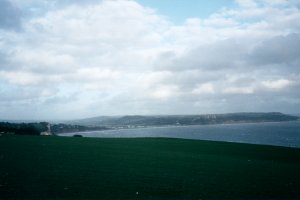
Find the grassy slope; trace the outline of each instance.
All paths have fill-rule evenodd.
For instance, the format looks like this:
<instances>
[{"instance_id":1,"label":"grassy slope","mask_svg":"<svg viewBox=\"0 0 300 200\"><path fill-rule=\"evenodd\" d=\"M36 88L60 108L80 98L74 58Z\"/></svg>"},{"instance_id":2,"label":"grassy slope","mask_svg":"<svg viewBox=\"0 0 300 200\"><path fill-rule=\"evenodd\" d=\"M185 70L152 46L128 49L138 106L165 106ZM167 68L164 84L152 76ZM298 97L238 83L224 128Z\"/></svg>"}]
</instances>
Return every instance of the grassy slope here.
<instances>
[{"instance_id":1,"label":"grassy slope","mask_svg":"<svg viewBox=\"0 0 300 200\"><path fill-rule=\"evenodd\" d=\"M300 198L300 149L219 142L199 141L172 139L101 139L27 136L0 136L0 198L55 199L179 199L199 199L214 198L218 199L249 198Z\"/></svg>"}]
</instances>

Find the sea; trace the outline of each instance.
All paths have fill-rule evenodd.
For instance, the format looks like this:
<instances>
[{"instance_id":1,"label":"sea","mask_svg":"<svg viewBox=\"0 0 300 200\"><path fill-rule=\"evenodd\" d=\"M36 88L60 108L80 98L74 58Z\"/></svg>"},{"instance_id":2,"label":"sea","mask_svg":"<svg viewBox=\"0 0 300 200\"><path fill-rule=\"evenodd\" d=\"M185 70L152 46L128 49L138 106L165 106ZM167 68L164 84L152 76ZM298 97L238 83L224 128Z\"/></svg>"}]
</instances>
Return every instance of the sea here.
<instances>
[{"instance_id":1,"label":"sea","mask_svg":"<svg viewBox=\"0 0 300 200\"><path fill-rule=\"evenodd\" d=\"M176 138L200 140L222 141L243 143L258 144L281 146L300 148L300 120L296 121L280 122L247 123L228 124L206 125L180 126L158 127L137 128L129 129L121 129L98 131L94 131L70 133L58 134L61 136L72 136L75 134L79 134L85 137L108 138L127 138L150 137L159 137Z\"/></svg>"}]
</instances>

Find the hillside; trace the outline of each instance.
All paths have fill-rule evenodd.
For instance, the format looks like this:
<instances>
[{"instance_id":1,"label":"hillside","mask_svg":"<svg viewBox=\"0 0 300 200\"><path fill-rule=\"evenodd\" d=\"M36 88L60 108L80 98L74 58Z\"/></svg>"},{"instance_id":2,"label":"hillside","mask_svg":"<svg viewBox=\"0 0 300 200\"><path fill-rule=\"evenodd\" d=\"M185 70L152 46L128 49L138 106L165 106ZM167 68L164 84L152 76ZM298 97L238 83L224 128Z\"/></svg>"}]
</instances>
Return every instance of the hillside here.
<instances>
[{"instance_id":1,"label":"hillside","mask_svg":"<svg viewBox=\"0 0 300 200\"><path fill-rule=\"evenodd\" d=\"M283 114L278 112L272 112L270 113L239 113L217 114L193 115L163 115L149 116L135 115L129 116L107 117L98 117L79 120L75 120L66 122L67 123L88 126L104 126L108 127L131 128L137 127L158 126L169 126L192 125L219 124L226 123L264 122L272 122L285 121L298 120L299 117Z\"/></svg>"}]
</instances>

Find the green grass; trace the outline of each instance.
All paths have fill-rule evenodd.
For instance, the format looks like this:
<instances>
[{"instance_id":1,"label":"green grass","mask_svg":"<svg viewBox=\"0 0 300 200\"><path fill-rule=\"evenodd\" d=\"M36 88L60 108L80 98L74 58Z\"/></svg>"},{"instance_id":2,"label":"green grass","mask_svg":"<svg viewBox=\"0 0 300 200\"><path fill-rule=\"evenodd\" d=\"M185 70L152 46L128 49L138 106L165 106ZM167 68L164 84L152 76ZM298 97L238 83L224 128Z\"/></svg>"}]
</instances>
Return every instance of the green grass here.
<instances>
[{"instance_id":1,"label":"green grass","mask_svg":"<svg viewBox=\"0 0 300 200\"><path fill-rule=\"evenodd\" d=\"M300 149L257 145L231 143L174 139L150 138L128 139L108 139L53 137L25 136L0 136L0 199L300 199Z\"/></svg>"}]
</instances>

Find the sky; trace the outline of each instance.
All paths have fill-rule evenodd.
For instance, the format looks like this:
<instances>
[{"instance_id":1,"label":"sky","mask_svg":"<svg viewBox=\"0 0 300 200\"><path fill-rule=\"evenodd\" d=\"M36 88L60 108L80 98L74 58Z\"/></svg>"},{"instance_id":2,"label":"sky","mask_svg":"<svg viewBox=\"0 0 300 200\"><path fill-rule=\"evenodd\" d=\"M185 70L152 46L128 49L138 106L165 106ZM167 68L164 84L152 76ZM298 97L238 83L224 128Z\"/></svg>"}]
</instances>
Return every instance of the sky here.
<instances>
[{"instance_id":1,"label":"sky","mask_svg":"<svg viewBox=\"0 0 300 200\"><path fill-rule=\"evenodd\" d=\"M267 112L300 113L300 0L214 0L210 1L190 0L138 0L134 1L118 0L0 0L0 119L38 119L45 120L76 119L97 116L124 115L157 115L222 113L235 112Z\"/></svg>"}]
</instances>

